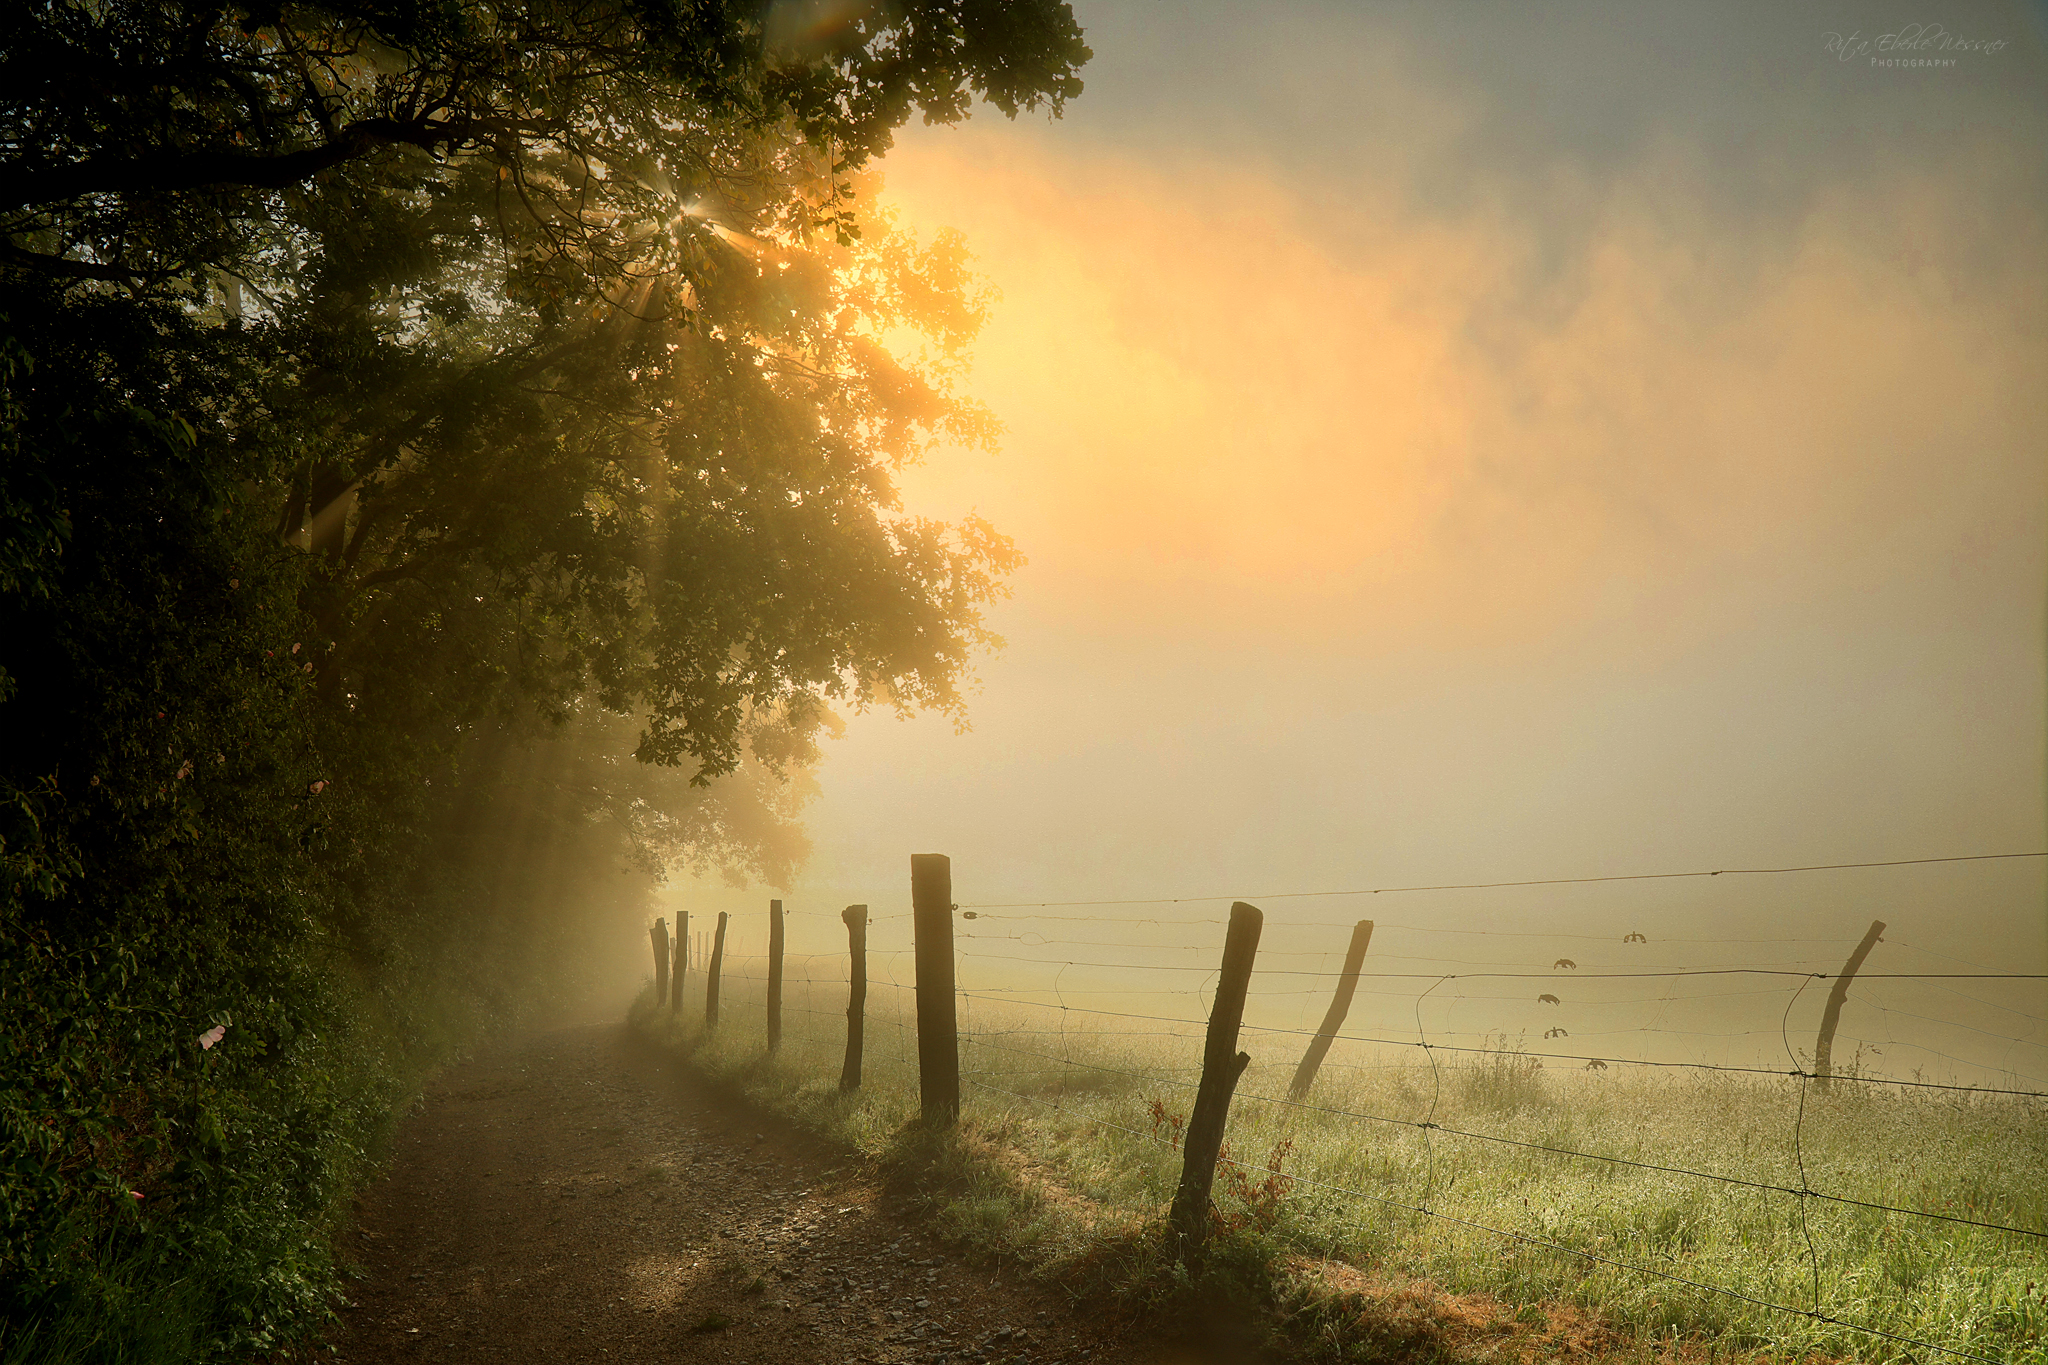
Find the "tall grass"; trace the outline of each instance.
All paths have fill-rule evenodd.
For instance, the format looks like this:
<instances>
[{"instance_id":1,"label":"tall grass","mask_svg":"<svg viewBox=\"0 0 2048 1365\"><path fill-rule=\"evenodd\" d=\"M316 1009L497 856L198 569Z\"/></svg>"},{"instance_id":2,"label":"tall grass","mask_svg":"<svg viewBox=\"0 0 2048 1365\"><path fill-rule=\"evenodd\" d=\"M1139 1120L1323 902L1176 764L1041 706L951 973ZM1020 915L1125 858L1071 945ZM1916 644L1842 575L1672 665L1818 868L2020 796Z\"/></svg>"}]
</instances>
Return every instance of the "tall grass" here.
<instances>
[{"instance_id":1,"label":"tall grass","mask_svg":"<svg viewBox=\"0 0 2048 1365\"><path fill-rule=\"evenodd\" d=\"M1873 1361L1940 1358L1856 1326L2021 1365L2048 1365L2048 1246L2041 1238L1915 1216L1922 1212L2048 1231L2048 1107L2038 1100L1838 1081L1828 1089L1795 1078L1615 1067L1592 1073L1548 1067L1505 1038L1478 1055L1399 1058L1340 1040L1304 1106L1283 1101L1302 1038L1247 1030L1244 1046L1253 1056L1230 1115L1228 1156L1249 1178L1219 1181L1219 1216L1242 1223L1257 1216L1279 1253L1426 1278L1442 1292L1576 1305L1646 1341L1677 1336L1731 1349ZM1052 1262L1086 1255L1091 1239L1159 1217L1180 1174L1176 1127L1191 1108L1202 1042L1191 1028L975 1000L961 1013L965 1130L1010 1177L955 1192L940 1211L960 1233ZM837 1093L845 986L792 977L780 1056L763 1058L758 964L741 961L726 983L723 1026L706 1039L695 994L681 1016L657 1016L644 1000L635 1018L690 1049L698 1065L842 1141L884 1156L917 1110L911 993L886 983L870 995L866 1083L857 1097ZM1815 1191L1911 1211L1891 1212L1728 1181Z\"/></svg>"}]
</instances>

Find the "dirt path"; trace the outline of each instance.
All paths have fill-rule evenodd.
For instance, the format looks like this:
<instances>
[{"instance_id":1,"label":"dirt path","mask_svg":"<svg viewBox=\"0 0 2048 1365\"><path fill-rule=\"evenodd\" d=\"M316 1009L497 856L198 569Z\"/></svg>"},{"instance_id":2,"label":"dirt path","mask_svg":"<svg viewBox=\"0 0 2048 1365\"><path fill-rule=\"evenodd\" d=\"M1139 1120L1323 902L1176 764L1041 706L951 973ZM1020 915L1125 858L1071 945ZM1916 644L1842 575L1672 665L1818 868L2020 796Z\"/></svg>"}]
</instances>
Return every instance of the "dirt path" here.
<instances>
[{"instance_id":1,"label":"dirt path","mask_svg":"<svg viewBox=\"0 0 2048 1365\"><path fill-rule=\"evenodd\" d=\"M737 1110L615 1024L564 1028L503 1045L443 1075L399 1132L390 1178L364 1195L346 1246L363 1268L338 1346L347 1365L554 1361L697 1363L1012 1362L1071 1365L1169 1360L1138 1342L1105 1339L1052 1292L1016 1282L999 1267L969 1264L891 1208L868 1170L771 1118Z\"/></svg>"}]
</instances>

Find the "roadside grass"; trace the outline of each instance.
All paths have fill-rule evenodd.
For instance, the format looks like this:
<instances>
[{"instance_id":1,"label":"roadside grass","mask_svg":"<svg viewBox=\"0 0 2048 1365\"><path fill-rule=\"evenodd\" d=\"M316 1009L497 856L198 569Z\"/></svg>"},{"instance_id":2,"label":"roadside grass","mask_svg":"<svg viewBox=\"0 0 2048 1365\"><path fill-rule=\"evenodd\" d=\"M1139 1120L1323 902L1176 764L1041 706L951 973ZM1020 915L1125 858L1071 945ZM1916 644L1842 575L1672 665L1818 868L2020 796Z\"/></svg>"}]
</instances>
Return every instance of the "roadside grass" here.
<instances>
[{"instance_id":1,"label":"roadside grass","mask_svg":"<svg viewBox=\"0 0 2048 1365\"><path fill-rule=\"evenodd\" d=\"M321 1351L320 1333L335 1321L336 1288L353 1269L334 1254L333 1237L348 1217L350 1195L372 1177L408 1104L433 1068L460 1051L458 1041L482 1034L487 1016L468 1001L417 1009L398 1022L378 1012L376 998L360 992L330 1003L332 1031L300 1036L270 1075L221 1084L205 1098L218 1126L210 1146L212 1197L185 1205L174 1191L137 1202L112 1232L83 1225L62 1228L58 1240L81 1250L32 1303L0 1316L0 1365L184 1365L205 1359L306 1359Z\"/></svg>"},{"instance_id":2,"label":"roadside grass","mask_svg":"<svg viewBox=\"0 0 2048 1365\"><path fill-rule=\"evenodd\" d=\"M2037 1100L1856 1083L1614 1067L1603 1072L1547 1070L1505 1038L1481 1057L1414 1063L1339 1041L1304 1106L1283 1101L1302 1039L1247 1029L1243 1045L1254 1059L1239 1085L1216 1189L1218 1233L1205 1260L1183 1270L1157 1233L1179 1175L1178 1128L1191 1108L1202 1040L1189 1030L1132 1035L1122 1021L973 1002L962 1016L963 1123L944 1139L918 1125L913 1007L907 988L871 985L862 1090L841 1095L844 983L791 982L780 1053L763 1056L761 989L740 967L725 981L721 1028L707 1038L696 993L680 1014L656 1013L647 995L633 1008L635 1027L685 1052L698 1070L899 1172L948 1234L1140 1311L1206 1323L1205 1305L1263 1303L1265 1320L1298 1351L1326 1360L1491 1359L1504 1349L1599 1349L1614 1359L1922 1361L1945 1357L1855 1326L2016 1365L2048 1365L2048 1243L2041 1238L1732 1183L1742 1181L2029 1229L2048 1230L2048 1106Z\"/></svg>"},{"instance_id":3,"label":"roadside grass","mask_svg":"<svg viewBox=\"0 0 2048 1365\"><path fill-rule=\"evenodd\" d=\"M110 1260L100 1268L105 1281L104 1291L96 1296L76 1296L63 1303L56 1312L23 1324L0 1340L0 1365L42 1365L46 1362L102 1362L106 1365L171 1365L200 1358L207 1339L206 1326L212 1304L191 1277L165 1273L163 1267ZM147 1292L136 1292L134 1286L147 1286Z\"/></svg>"}]
</instances>

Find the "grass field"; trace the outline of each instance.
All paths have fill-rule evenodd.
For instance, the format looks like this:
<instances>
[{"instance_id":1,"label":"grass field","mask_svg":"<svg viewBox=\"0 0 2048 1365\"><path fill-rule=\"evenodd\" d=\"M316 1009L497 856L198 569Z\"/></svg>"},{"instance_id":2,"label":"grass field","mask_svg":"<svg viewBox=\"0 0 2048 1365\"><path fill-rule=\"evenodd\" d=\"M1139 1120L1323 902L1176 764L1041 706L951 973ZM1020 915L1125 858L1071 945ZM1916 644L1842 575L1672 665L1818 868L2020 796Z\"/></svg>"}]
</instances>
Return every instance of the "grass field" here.
<instances>
[{"instance_id":1,"label":"grass field","mask_svg":"<svg viewBox=\"0 0 2048 1365\"><path fill-rule=\"evenodd\" d=\"M1622 1332L1645 1353L1901 1361L1954 1360L1915 1341L2006 1363L2048 1362L2048 1239L1915 1215L1922 1213L2048 1230L2048 1105L2036 1098L1620 1065L1590 1072L1543 1062L1507 1038L1476 1054L1393 1052L1339 1040L1304 1106L1282 1100L1305 1039L1286 1031L1247 1029L1241 1044L1252 1057L1232 1109L1217 1214L1298 1276L1330 1263L1425 1281L1435 1294L1488 1296L1530 1321L1567 1304ZM1007 1178L968 1182L938 1210L959 1234L1052 1268L1073 1264L1164 1213L1180 1171L1176 1129L1191 1108L1202 1040L1194 1027L972 998L962 1008L963 1132ZM760 1099L877 1157L887 1155L917 1109L912 1003L907 989L870 987L864 1089L851 1101L836 1091L843 1046L844 983L791 980L781 1053L763 1059L760 962L740 959L725 980L721 1028L703 1036L699 976L681 1015L658 1017L644 997L635 1020ZM1907 1212L1786 1193L1803 1189Z\"/></svg>"}]
</instances>

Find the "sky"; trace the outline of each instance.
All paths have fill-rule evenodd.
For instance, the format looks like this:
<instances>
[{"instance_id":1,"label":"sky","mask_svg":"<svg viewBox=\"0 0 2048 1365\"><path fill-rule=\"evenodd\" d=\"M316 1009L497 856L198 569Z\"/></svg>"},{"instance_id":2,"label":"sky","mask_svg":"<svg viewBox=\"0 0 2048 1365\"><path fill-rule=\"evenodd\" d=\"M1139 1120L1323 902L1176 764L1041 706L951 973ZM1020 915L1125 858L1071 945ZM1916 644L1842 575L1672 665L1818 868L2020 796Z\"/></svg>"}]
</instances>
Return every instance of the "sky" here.
<instances>
[{"instance_id":1,"label":"sky","mask_svg":"<svg viewBox=\"0 0 2048 1365\"><path fill-rule=\"evenodd\" d=\"M1691 999L1587 982L1546 1008L1534 982L1430 981L1475 970L1738 966L1832 971L1875 918L1889 926L1842 1025L1902 1073L2048 1078L2048 992L2038 983L1886 980L1885 972L2048 972L2043 859L1370 895L1301 893L2000 854L2048 849L2048 164L2048 25L2039 6L1149 5L1084 0L1075 7L1095 53L1067 115L906 130L883 164L882 201L918 232L958 229L998 294L967 388L1006 425L999 452L945 452L902 476L907 510L990 518L1029 558L989 618L1007 646L980 663L965 733L940 717L851 716L818 771L810 864L787 889L675 881L669 907L733 912L735 948L759 952L769 895L791 908L794 952L843 948L840 906L869 903L878 946L908 940L908 854L951 855L968 982L1038 1000L1131 1000L1136 963L1161 983L1144 1007L1196 1017L1232 899L1261 905L1272 970L1331 971L1356 918L1379 922L1367 970L1391 974L1355 1011L1362 1025L1475 1037L1525 1034L1569 1013L1606 1047L1725 1059L1778 1050L1821 1009L1789 979L1744 978ZM1254 1015L1281 1023L1320 1017L1327 979L1277 976Z\"/></svg>"}]
</instances>

